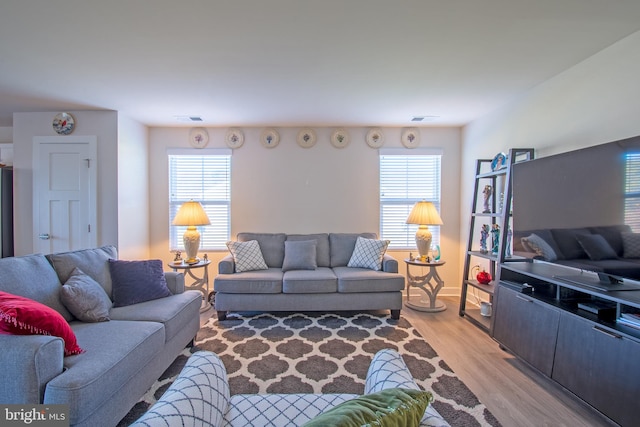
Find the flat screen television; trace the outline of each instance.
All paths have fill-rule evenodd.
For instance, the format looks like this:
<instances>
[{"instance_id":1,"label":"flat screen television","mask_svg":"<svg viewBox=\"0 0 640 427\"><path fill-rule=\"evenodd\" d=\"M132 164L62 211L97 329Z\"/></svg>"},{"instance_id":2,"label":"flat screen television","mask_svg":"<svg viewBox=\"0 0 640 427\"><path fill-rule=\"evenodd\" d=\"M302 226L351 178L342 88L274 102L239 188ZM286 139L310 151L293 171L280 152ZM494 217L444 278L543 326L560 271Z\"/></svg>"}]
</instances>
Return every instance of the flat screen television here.
<instances>
[{"instance_id":1,"label":"flat screen television","mask_svg":"<svg viewBox=\"0 0 640 427\"><path fill-rule=\"evenodd\" d=\"M590 271L602 272L622 278L640 279L640 247L633 247L640 243L640 167L640 136L514 164L512 173L513 195L513 251L533 252L544 260ZM547 245L540 243L541 238Z\"/></svg>"}]
</instances>

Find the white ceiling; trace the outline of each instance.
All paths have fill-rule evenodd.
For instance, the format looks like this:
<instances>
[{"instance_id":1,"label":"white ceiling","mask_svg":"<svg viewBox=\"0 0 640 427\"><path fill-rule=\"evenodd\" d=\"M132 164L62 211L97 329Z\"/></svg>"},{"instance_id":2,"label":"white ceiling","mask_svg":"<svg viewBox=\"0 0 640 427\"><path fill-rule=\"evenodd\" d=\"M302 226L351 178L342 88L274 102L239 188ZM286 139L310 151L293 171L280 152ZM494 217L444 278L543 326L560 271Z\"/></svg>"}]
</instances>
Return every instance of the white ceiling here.
<instances>
[{"instance_id":1,"label":"white ceiling","mask_svg":"<svg viewBox=\"0 0 640 427\"><path fill-rule=\"evenodd\" d=\"M531 88L640 29L640 0L631 0L139 0L2 0L0 4L0 125L11 125L12 112L58 111L83 109L119 111L150 126L192 126L176 120L174 116L201 116L206 126L407 126L413 116L438 116L425 125L463 125L493 110Z\"/></svg>"}]
</instances>

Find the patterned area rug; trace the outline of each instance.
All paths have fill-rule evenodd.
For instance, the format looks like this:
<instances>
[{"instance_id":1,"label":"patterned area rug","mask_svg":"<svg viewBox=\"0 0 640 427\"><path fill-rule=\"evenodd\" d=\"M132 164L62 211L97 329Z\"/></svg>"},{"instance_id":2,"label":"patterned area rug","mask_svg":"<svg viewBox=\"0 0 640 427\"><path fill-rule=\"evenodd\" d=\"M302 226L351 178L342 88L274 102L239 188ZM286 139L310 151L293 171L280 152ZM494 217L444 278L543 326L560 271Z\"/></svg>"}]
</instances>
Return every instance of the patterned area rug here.
<instances>
[{"instance_id":1,"label":"patterned area rug","mask_svg":"<svg viewBox=\"0 0 640 427\"><path fill-rule=\"evenodd\" d=\"M435 399L432 406L453 426L500 426L499 422L456 375L406 319L392 320L386 314L360 313L262 314L243 316L232 314L223 322L213 317L200 329L195 347L183 353L119 425L126 426L139 417L168 387L179 372L192 351L207 350L217 353L223 361L228 372L231 394L254 393L363 393L367 369L374 354L382 348L393 348L402 355L416 381L422 388L433 391Z\"/></svg>"}]
</instances>

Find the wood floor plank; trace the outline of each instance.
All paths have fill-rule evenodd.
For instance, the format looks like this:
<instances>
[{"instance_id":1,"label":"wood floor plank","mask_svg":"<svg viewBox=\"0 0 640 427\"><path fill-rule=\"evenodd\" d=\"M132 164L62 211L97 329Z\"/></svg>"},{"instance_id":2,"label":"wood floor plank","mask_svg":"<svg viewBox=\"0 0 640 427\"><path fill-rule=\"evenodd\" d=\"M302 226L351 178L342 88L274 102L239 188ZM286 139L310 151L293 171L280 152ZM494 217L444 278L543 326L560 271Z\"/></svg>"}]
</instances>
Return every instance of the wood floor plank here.
<instances>
[{"instance_id":1,"label":"wood floor plank","mask_svg":"<svg viewBox=\"0 0 640 427\"><path fill-rule=\"evenodd\" d=\"M571 427L580 426L608 427L616 425L578 398L509 353L500 349L499 345L483 331L469 321L458 316L458 297L441 297L447 305L447 311L436 313L427 313L416 311L406 307L402 310L402 314L421 334L459 377L478 397L505 427L516 426L520 427L561 426Z\"/></svg>"}]
</instances>

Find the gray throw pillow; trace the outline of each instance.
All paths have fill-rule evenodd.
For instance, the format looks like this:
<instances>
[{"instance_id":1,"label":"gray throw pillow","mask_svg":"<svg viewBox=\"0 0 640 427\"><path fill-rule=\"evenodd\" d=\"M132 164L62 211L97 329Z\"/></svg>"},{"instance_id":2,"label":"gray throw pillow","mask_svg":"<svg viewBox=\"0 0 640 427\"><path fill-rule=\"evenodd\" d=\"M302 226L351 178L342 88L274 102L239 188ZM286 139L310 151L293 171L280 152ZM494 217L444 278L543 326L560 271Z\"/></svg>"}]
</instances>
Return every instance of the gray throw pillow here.
<instances>
[{"instance_id":1,"label":"gray throw pillow","mask_svg":"<svg viewBox=\"0 0 640 427\"><path fill-rule=\"evenodd\" d=\"M100 322L110 320L109 313L112 303L105 291L96 281L76 267L72 272L69 278L62 287L60 293L61 301L69 311L78 319L84 322Z\"/></svg>"},{"instance_id":2,"label":"gray throw pillow","mask_svg":"<svg viewBox=\"0 0 640 427\"><path fill-rule=\"evenodd\" d=\"M317 268L316 251L317 242L314 240L306 240L304 241L285 241L285 254L282 269L283 273L290 270L314 270Z\"/></svg>"},{"instance_id":3,"label":"gray throw pillow","mask_svg":"<svg viewBox=\"0 0 640 427\"><path fill-rule=\"evenodd\" d=\"M161 260L126 261L110 259L109 262L113 291L113 306L118 307L125 306L170 296L171 293L167 286L162 264Z\"/></svg>"},{"instance_id":4,"label":"gray throw pillow","mask_svg":"<svg viewBox=\"0 0 640 427\"><path fill-rule=\"evenodd\" d=\"M356 244L350 260L347 265L349 267L356 267L365 268L377 271L381 270L383 258L390 241L386 240L378 240L359 237L356 239Z\"/></svg>"},{"instance_id":5,"label":"gray throw pillow","mask_svg":"<svg viewBox=\"0 0 640 427\"><path fill-rule=\"evenodd\" d=\"M623 250L624 258L640 258L640 233L623 232L622 234Z\"/></svg>"},{"instance_id":6,"label":"gray throw pillow","mask_svg":"<svg viewBox=\"0 0 640 427\"><path fill-rule=\"evenodd\" d=\"M587 254L590 259L596 261L610 259L618 259L617 255L615 251L602 235L594 234L582 235L578 234L576 238L581 246Z\"/></svg>"},{"instance_id":7,"label":"gray throw pillow","mask_svg":"<svg viewBox=\"0 0 640 427\"><path fill-rule=\"evenodd\" d=\"M543 239L539 236L535 234L531 234L530 236L522 238L523 246L530 248L537 255L541 257L546 261L552 262L557 260L558 256L550 245Z\"/></svg>"}]
</instances>

